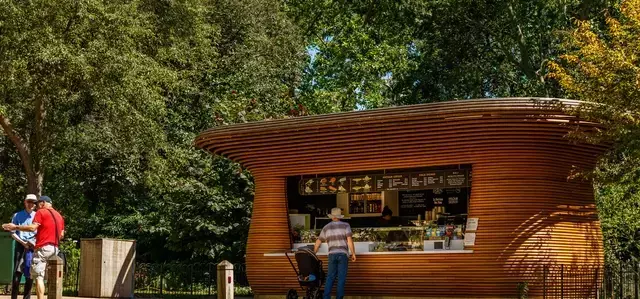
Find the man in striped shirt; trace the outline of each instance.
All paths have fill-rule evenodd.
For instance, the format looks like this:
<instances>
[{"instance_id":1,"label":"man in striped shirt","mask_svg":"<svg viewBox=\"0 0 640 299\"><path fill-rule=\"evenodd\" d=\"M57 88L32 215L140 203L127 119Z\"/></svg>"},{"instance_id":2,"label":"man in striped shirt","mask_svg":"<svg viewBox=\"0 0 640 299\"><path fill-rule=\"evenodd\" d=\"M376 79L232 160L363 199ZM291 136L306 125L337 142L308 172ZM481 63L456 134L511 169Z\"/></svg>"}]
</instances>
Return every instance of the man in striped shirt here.
<instances>
[{"instance_id":1,"label":"man in striped shirt","mask_svg":"<svg viewBox=\"0 0 640 299\"><path fill-rule=\"evenodd\" d=\"M341 208L333 208L328 216L332 221L323 228L318 239L315 244L314 250L317 252L323 242L327 242L329 250L328 253L328 272L323 299L329 299L333 284L337 277L337 286L336 299L342 299L344 296L344 287L345 287L349 258L349 252L351 252L350 260L354 262L356 261L355 249L353 244L351 227L348 223L340 221L343 217Z\"/></svg>"}]
</instances>

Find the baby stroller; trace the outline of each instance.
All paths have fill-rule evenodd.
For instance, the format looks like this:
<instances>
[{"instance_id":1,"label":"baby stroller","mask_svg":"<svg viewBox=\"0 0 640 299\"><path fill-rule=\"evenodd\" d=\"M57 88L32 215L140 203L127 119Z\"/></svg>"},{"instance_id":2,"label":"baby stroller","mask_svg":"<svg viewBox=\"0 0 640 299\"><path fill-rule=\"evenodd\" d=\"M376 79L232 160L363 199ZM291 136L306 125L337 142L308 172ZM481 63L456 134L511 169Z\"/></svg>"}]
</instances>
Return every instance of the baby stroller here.
<instances>
[{"instance_id":1,"label":"baby stroller","mask_svg":"<svg viewBox=\"0 0 640 299\"><path fill-rule=\"evenodd\" d=\"M295 253L295 258L298 266L297 270L288 253L285 253L286 256L296 273L299 284L306 294L304 298L309 299L321 299L323 294L321 288L325 278L325 273L322 266L322 261L318 259L312 248L308 247L299 248ZM296 290L290 289L287 294L287 299L298 299L298 295Z\"/></svg>"}]
</instances>

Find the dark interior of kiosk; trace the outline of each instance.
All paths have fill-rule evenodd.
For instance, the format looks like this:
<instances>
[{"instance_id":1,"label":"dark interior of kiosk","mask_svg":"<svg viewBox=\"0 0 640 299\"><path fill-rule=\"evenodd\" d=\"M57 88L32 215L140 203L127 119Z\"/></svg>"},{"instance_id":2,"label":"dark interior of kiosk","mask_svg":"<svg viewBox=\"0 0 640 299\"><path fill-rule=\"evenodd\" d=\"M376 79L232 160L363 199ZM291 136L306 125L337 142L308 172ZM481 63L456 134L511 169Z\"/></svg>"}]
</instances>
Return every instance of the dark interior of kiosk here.
<instances>
[{"instance_id":1,"label":"dark interior of kiosk","mask_svg":"<svg viewBox=\"0 0 640 299\"><path fill-rule=\"evenodd\" d=\"M347 189L346 195L349 201L349 211L342 214L362 215L355 217L345 217L342 221L348 222L355 231L359 229L404 228L412 228L430 226L444 230L448 227L461 228L463 232L467 220L470 192L471 165L456 165L433 168L418 168L398 170L385 170L354 173L327 174L292 176L287 178L287 195L289 214L303 215L309 218L309 230L318 231L332 220L326 217L333 208L338 206L338 192L331 194L304 194L304 183L310 178L320 179L326 177L338 177L342 176L351 177L369 174L417 173L432 171L458 170L465 171L467 175L465 185L456 187L432 188L427 187L422 189L400 187L396 190L390 190L367 192L356 192ZM387 205L383 206L379 199L381 192L396 192L398 201L396 209L391 209ZM406 241L407 235L391 231L385 238L388 241ZM300 231L304 228L291 226L293 243L305 241L300 239ZM439 233L435 228L433 232L427 229L426 239L439 239ZM392 214L391 218L383 218L382 210L388 213L389 209ZM366 201L360 200L366 197Z\"/></svg>"}]
</instances>

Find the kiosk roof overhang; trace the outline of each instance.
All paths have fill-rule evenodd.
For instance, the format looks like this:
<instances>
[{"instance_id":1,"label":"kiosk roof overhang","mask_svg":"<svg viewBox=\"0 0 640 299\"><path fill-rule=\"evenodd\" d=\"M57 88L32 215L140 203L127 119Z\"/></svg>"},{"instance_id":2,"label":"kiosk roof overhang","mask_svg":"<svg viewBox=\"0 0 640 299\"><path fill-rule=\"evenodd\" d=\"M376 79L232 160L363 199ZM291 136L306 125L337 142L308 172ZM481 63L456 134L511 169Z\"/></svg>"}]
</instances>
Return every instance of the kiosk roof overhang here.
<instances>
[{"instance_id":1,"label":"kiosk roof overhang","mask_svg":"<svg viewBox=\"0 0 640 299\"><path fill-rule=\"evenodd\" d=\"M561 99L537 98L496 98L452 101L292 118L262 121L217 127L202 132L195 140L195 145L214 154L222 155L240 163L254 172L267 172L280 175L294 175L310 173L378 169L385 168L385 161L394 161L393 165L398 165L398 159L406 159L408 168L415 164L416 158L422 157L426 164L443 163L448 164L455 160L457 164L473 163L473 157L481 154L476 151L489 151L493 149L521 151L533 145L541 152L554 151L561 160L563 155L582 154L592 156L601 152L601 146L581 145L576 154L567 152L565 136L569 129L566 124L580 122L582 129L599 125L581 122L576 117L562 111L560 106L573 107L579 105L580 101Z\"/></svg>"}]
</instances>

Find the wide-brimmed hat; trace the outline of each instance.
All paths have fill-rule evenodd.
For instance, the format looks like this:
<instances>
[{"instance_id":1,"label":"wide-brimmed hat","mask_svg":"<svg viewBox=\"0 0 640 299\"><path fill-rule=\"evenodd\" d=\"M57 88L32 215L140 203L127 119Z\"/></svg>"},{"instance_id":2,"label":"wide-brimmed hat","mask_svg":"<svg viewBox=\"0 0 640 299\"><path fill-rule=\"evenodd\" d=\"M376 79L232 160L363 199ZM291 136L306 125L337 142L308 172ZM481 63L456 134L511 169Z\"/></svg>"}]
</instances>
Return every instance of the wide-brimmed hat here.
<instances>
[{"instance_id":1,"label":"wide-brimmed hat","mask_svg":"<svg viewBox=\"0 0 640 299\"><path fill-rule=\"evenodd\" d=\"M37 202L38 200L37 196L34 194L27 194L25 198L25 201Z\"/></svg>"},{"instance_id":2,"label":"wide-brimmed hat","mask_svg":"<svg viewBox=\"0 0 640 299\"><path fill-rule=\"evenodd\" d=\"M338 207L334 208L332 208L331 213L327 215L329 219L330 218L336 218L341 219L345 216L343 215L342 214L342 209Z\"/></svg>"}]
</instances>

